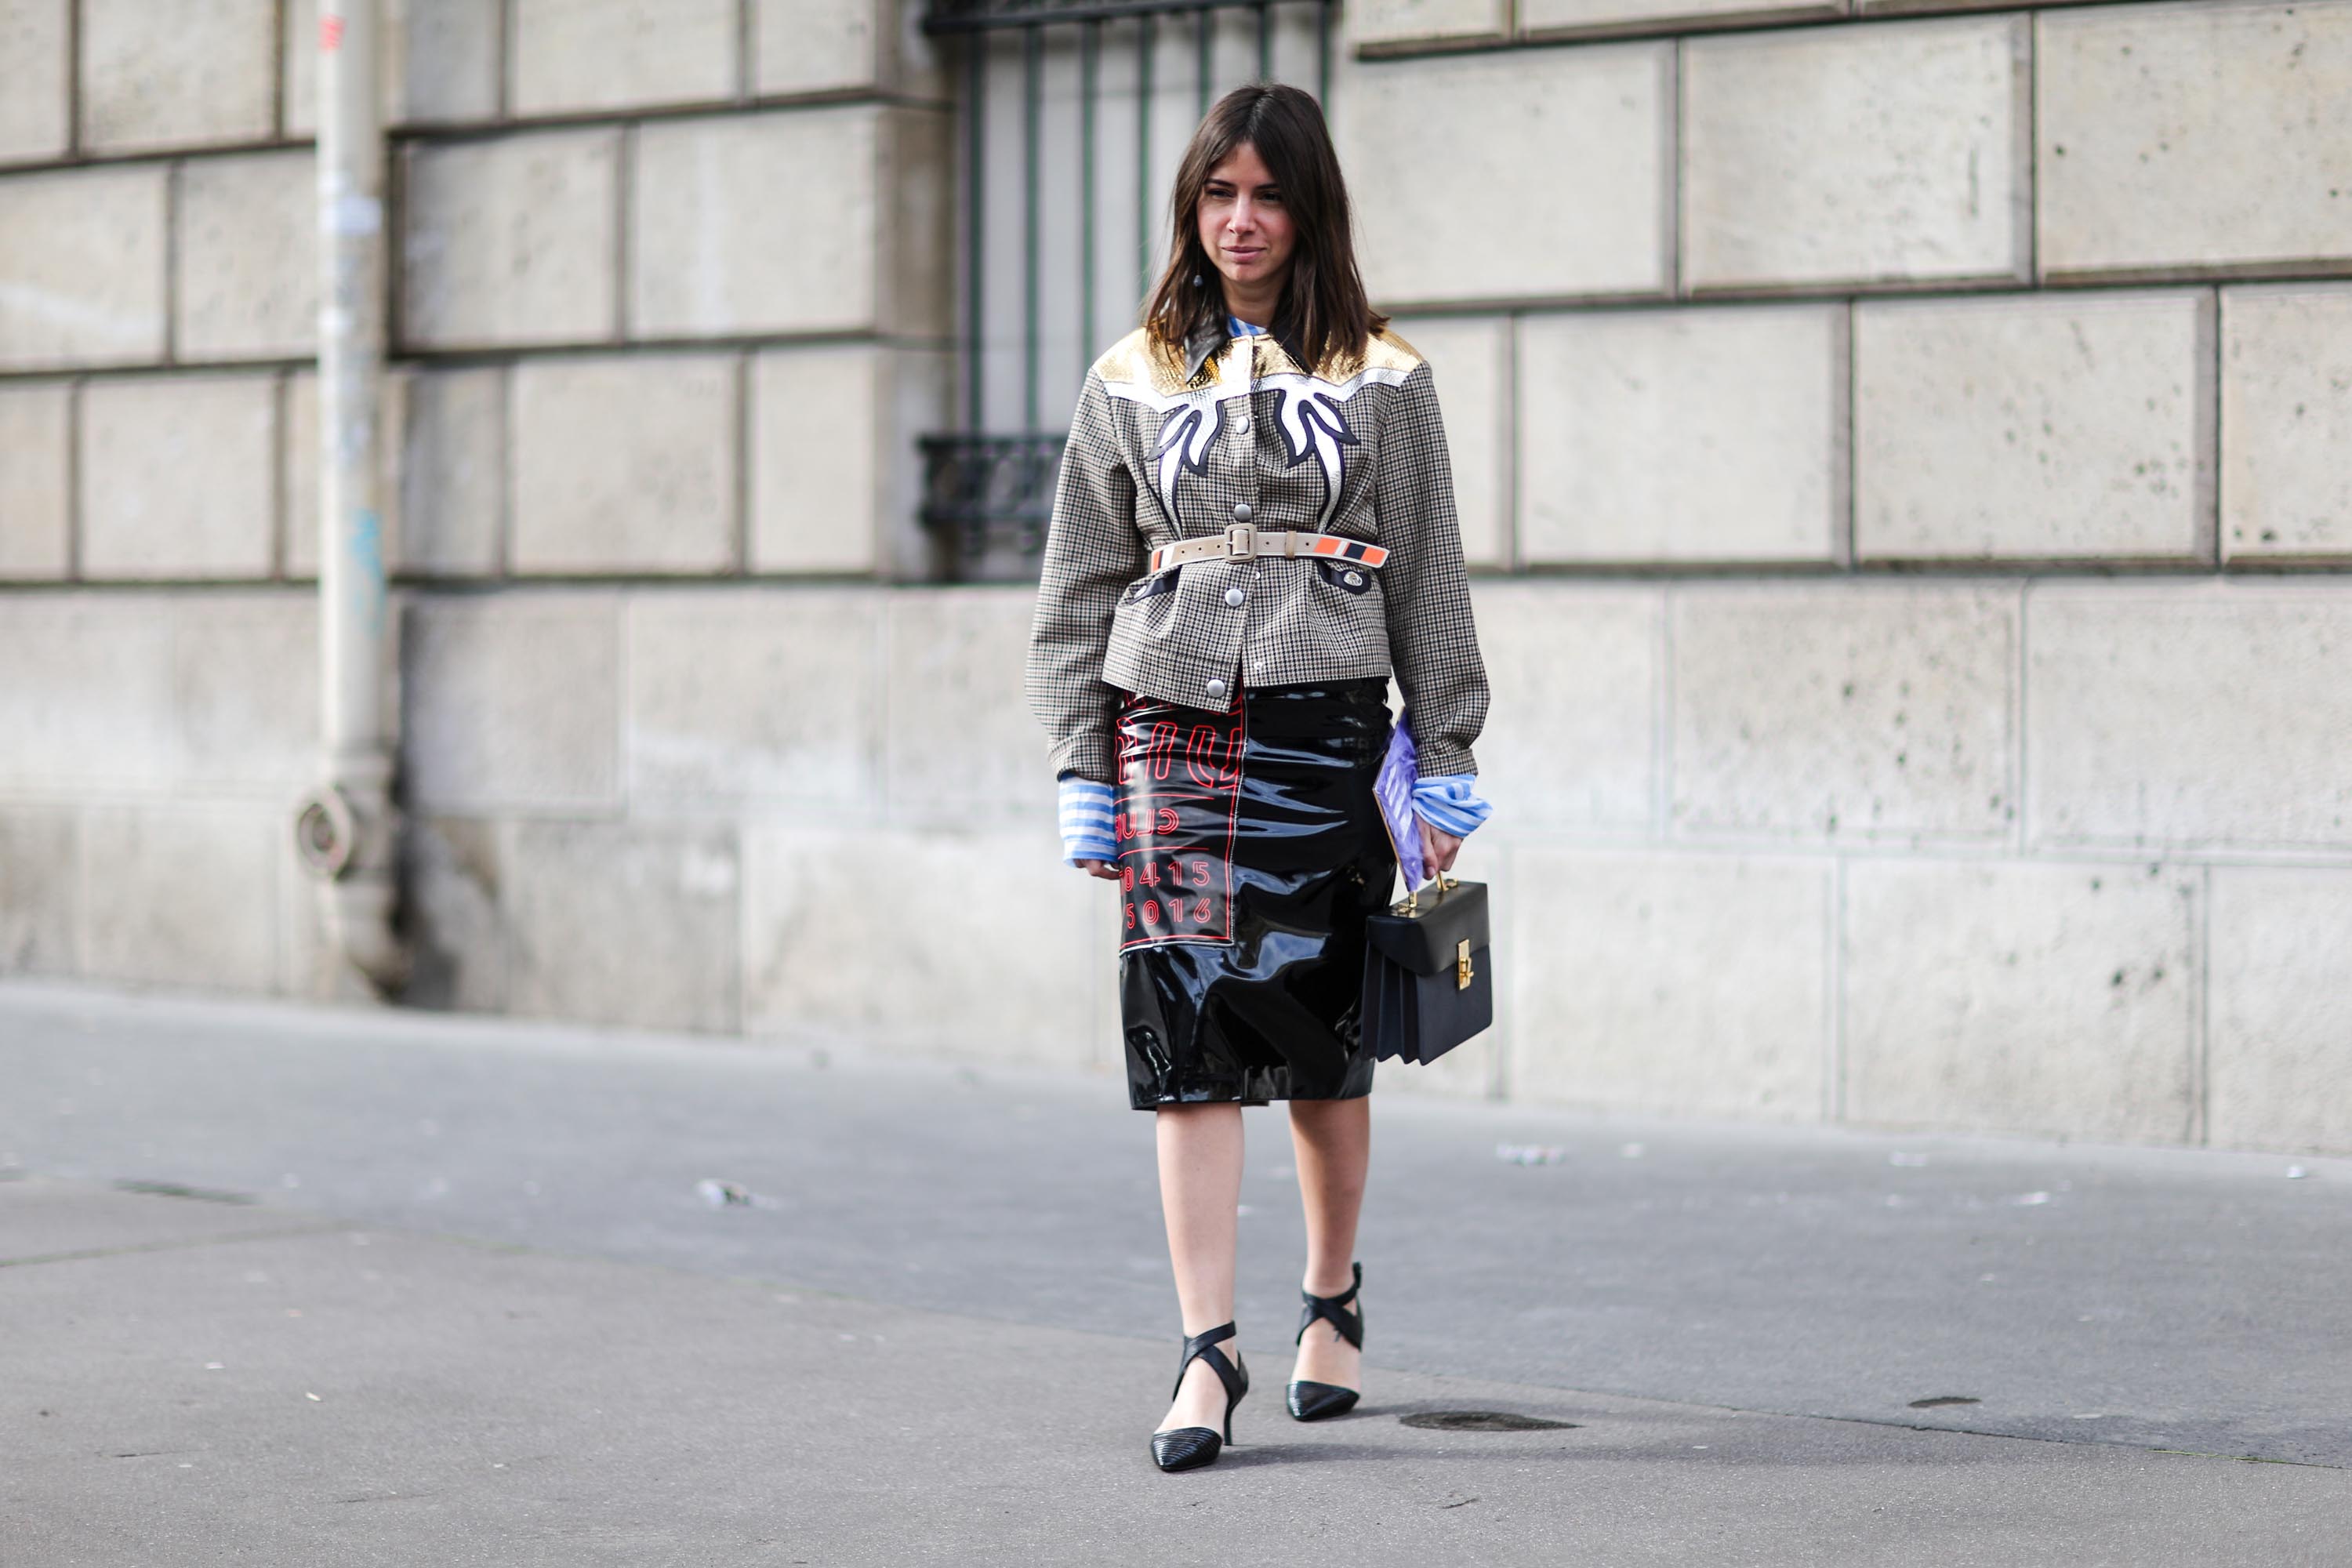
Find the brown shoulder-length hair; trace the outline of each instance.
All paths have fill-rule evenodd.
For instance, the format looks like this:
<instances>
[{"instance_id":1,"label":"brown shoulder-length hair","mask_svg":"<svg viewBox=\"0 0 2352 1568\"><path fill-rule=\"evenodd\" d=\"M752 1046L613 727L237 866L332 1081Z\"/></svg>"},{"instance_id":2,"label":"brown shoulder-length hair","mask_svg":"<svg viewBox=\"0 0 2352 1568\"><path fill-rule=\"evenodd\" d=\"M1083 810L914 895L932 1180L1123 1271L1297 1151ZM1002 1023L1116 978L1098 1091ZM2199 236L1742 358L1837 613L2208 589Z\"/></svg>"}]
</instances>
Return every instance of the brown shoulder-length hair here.
<instances>
[{"instance_id":1,"label":"brown shoulder-length hair","mask_svg":"<svg viewBox=\"0 0 2352 1568\"><path fill-rule=\"evenodd\" d=\"M1272 328L1275 338L1309 372L1334 358L1360 357L1388 320L1372 309L1356 264L1348 194L1321 108L1311 95L1290 85L1259 82L1234 89L1217 102L1195 131L1176 174L1171 197L1171 249L1168 267L1144 306L1144 325L1153 340L1179 349L1203 324L1223 326L1225 309L1221 275L1201 244L1196 214L1210 173L1240 145L1253 145L1278 185L1294 226L1295 247Z\"/></svg>"}]
</instances>

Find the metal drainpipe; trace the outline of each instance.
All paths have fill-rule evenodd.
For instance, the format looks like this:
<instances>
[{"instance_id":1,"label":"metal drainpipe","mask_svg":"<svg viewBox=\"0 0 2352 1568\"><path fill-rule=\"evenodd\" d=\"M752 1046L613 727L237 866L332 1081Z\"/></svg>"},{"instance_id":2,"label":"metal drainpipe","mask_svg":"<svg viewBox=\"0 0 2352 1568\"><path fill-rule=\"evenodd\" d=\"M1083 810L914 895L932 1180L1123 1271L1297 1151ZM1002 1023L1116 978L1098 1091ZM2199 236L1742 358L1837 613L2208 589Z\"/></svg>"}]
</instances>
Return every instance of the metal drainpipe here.
<instances>
[{"instance_id":1,"label":"metal drainpipe","mask_svg":"<svg viewBox=\"0 0 2352 1568\"><path fill-rule=\"evenodd\" d=\"M318 205L320 274L318 428L320 446L320 585L322 719L321 781L300 805L295 832L305 865L320 881L320 913L334 966L327 988L335 994L389 996L406 980L407 958L393 928L400 825L392 796L394 757L386 722L387 695L397 677L386 665L388 597L381 529L379 432L384 312L383 140L378 85L379 0L326 0L319 17Z\"/></svg>"}]
</instances>

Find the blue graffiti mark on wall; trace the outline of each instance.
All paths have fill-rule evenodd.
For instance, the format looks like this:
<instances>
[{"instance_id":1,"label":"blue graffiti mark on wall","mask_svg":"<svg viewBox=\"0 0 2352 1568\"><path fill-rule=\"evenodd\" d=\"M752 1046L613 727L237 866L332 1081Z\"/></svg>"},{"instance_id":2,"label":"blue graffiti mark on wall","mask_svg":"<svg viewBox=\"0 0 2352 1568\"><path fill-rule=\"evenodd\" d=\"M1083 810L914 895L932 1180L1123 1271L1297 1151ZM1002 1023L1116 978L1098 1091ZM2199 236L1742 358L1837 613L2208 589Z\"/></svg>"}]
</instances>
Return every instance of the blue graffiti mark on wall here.
<instances>
[{"instance_id":1,"label":"blue graffiti mark on wall","mask_svg":"<svg viewBox=\"0 0 2352 1568\"><path fill-rule=\"evenodd\" d=\"M347 539L346 560L352 568L348 589L351 605L372 635L380 632L386 589L379 515L373 510L362 510L352 515Z\"/></svg>"}]
</instances>

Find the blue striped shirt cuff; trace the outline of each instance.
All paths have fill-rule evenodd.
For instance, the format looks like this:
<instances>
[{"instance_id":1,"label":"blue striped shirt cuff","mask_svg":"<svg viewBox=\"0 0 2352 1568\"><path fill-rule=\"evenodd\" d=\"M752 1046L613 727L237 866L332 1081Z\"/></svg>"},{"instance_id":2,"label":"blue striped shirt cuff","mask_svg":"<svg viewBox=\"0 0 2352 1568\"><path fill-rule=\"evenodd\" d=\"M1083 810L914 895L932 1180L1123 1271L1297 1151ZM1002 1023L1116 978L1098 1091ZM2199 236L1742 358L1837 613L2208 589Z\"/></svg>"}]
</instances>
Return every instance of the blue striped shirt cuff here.
<instances>
[{"instance_id":1,"label":"blue striped shirt cuff","mask_svg":"<svg viewBox=\"0 0 2352 1568\"><path fill-rule=\"evenodd\" d=\"M1117 860L1117 852L1113 838L1112 791L1108 785L1073 773L1058 780L1060 830L1066 861L1073 863L1080 859Z\"/></svg>"},{"instance_id":2,"label":"blue striped shirt cuff","mask_svg":"<svg viewBox=\"0 0 2352 1568\"><path fill-rule=\"evenodd\" d=\"M1465 837L1491 815L1492 805L1475 794L1474 773L1421 777L1414 785L1414 812L1439 830L1455 837Z\"/></svg>"}]
</instances>

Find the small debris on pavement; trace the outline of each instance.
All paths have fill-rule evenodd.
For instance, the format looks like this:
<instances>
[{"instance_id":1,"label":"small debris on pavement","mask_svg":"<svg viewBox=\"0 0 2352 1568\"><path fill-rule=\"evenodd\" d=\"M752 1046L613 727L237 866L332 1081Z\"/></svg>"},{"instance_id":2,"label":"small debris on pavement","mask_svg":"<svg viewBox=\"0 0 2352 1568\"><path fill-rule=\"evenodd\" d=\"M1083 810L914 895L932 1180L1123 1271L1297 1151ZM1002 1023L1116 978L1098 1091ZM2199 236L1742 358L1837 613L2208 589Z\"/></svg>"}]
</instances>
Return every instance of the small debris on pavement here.
<instances>
[{"instance_id":1,"label":"small debris on pavement","mask_svg":"<svg viewBox=\"0 0 2352 1568\"><path fill-rule=\"evenodd\" d=\"M2305 1179L2309 1173L2303 1165L2290 1165L2285 1172L2285 1179Z\"/></svg>"},{"instance_id":2,"label":"small debris on pavement","mask_svg":"<svg viewBox=\"0 0 2352 1568\"><path fill-rule=\"evenodd\" d=\"M754 1193L738 1184L706 1178L697 1183L697 1191L708 1205L715 1208L743 1206L772 1209L778 1206L776 1199Z\"/></svg>"},{"instance_id":3,"label":"small debris on pavement","mask_svg":"<svg viewBox=\"0 0 2352 1568\"><path fill-rule=\"evenodd\" d=\"M1495 1155L1500 1162L1526 1166L1565 1163L1568 1152L1564 1147L1497 1143Z\"/></svg>"},{"instance_id":4,"label":"small debris on pavement","mask_svg":"<svg viewBox=\"0 0 2352 1568\"><path fill-rule=\"evenodd\" d=\"M2016 1206L2036 1206L2047 1205L2051 1202L2051 1194L2045 1191L2037 1191L2014 1197L2010 1200L2011 1204Z\"/></svg>"}]
</instances>

